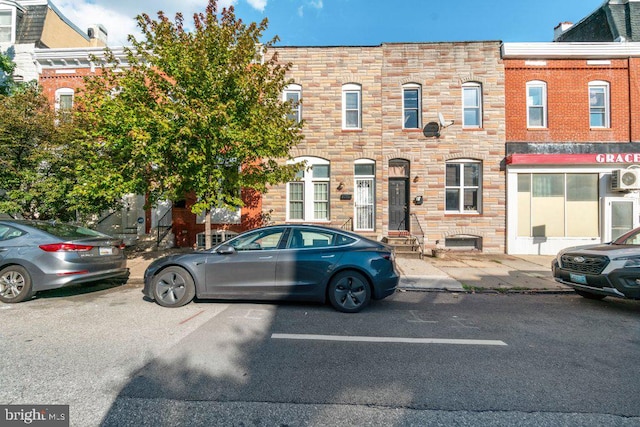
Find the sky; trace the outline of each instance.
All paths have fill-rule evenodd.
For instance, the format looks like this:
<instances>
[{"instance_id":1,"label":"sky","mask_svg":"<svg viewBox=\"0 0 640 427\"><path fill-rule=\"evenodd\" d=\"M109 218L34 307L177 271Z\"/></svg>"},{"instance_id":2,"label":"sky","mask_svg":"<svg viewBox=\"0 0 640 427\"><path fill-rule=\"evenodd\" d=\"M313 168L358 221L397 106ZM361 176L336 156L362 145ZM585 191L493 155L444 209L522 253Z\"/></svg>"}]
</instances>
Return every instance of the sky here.
<instances>
[{"instance_id":1,"label":"sky","mask_svg":"<svg viewBox=\"0 0 640 427\"><path fill-rule=\"evenodd\" d=\"M237 17L246 22L259 22L266 17L270 23L262 41L278 36L280 46L372 46L387 42L421 42L497 40L508 42L552 42L554 27L561 22L577 22L595 10L605 0L371 0L218 0L219 9L233 4ZM155 18L160 9L173 18L177 11L185 16L185 25L191 24L194 13L205 11L209 0L52 0L55 6L72 22L83 30L94 24L102 24L107 30L109 47L128 45L127 36L131 34L141 39L135 19L140 13L146 13Z\"/></svg>"}]
</instances>

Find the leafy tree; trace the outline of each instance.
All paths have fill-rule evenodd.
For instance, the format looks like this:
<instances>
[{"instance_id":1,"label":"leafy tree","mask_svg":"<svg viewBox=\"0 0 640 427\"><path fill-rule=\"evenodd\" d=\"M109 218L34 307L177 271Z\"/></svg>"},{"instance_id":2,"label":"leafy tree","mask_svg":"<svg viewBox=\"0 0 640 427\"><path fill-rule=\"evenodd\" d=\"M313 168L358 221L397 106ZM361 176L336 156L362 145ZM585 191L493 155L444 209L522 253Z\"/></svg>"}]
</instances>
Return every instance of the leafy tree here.
<instances>
[{"instance_id":1,"label":"leafy tree","mask_svg":"<svg viewBox=\"0 0 640 427\"><path fill-rule=\"evenodd\" d=\"M55 116L47 100L34 84L23 84L13 88L10 95L0 95L0 109L4 118L0 121L0 212L17 215L28 218L75 220L76 212L73 203L67 196L75 184L73 171L75 158L67 141L71 133L68 127L55 125Z\"/></svg>"},{"instance_id":2,"label":"leafy tree","mask_svg":"<svg viewBox=\"0 0 640 427\"><path fill-rule=\"evenodd\" d=\"M1 52L0 53L0 95L7 95L10 93L14 83L13 81L12 74L15 68L15 64L11 60L9 56Z\"/></svg>"},{"instance_id":3,"label":"leafy tree","mask_svg":"<svg viewBox=\"0 0 640 427\"><path fill-rule=\"evenodd\" d=\"M194 15L192 31L185 30L183 16L178 13L172 23L161 10L156 21L144 13L136 18L145 40L139 41L130 35L131 49L125 49L126 57L121 67L113 52L107 51L101 74L86 81L86 92L81 96L82 123L87 132L86 150L93 157L80 174L85 179L75 192L81 196L90 193L103 195L148 194L152 204L166 198L176 200L193 191L198 199L192 209L194 213L206 212L206 246L210 248L210 209L217 207L237 208L242 205L240 189L252 189L264 193L269 185L290 180L299 166L283 164L292 147L302 140L301 125L286 117L293 105L282 101L282 91L290 82L285 78L291 64L280 64L270 49L277 39L261 44L260 40L267 27L267 20L247 25L235 16L233 6L218 13L216 0L210 0L205 12Z\"/></svg>"}]
</instances>

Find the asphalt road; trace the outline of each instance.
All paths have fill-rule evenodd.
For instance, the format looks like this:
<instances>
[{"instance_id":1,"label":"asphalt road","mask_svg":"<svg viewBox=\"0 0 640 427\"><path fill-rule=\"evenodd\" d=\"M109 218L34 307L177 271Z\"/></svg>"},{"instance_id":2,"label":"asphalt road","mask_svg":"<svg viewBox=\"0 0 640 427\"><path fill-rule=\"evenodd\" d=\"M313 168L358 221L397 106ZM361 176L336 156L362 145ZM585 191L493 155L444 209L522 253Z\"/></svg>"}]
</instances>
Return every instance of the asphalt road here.
<instances>
[{"instance_id":1,"label":"asphalt road","mask_svg":"<svg viewBox=\"0 0 640 427\"><path fill-rule=\"evenodd\" d=\"M611 299L593 302L574 295L455 294L434 292L404 292L375 303L357 315L343 314L323 305L196 302L179 309L165 309L143 299L138 286L111 287L97 286L82 294L77 290L43 293L30 302L16 305L0 305L0 355L0 404L70 404L71 426L135 426L218 425L254 426L289 425L411 425L640 426L640 302Z\"/></svg>"}]
</instances>

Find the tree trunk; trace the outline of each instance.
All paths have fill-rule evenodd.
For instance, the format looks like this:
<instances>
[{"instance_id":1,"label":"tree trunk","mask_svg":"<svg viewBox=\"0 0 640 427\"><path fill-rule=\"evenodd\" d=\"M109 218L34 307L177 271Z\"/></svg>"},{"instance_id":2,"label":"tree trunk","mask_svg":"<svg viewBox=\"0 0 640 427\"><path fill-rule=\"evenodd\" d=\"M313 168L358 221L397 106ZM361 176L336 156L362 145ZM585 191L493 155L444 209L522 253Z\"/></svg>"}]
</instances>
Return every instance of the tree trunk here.
<instances>
[{"instance_id":1,"label":"tree trunk","mask_svg":"<svg viewBox=\"0 0 640 427\"><path fill-rule=\"evenodd\" d=\"M211 213L210 209L206 209L205 212L205 249L207 250L211 248L212 246L211 222Z\"/></svg>"}]
</instances>

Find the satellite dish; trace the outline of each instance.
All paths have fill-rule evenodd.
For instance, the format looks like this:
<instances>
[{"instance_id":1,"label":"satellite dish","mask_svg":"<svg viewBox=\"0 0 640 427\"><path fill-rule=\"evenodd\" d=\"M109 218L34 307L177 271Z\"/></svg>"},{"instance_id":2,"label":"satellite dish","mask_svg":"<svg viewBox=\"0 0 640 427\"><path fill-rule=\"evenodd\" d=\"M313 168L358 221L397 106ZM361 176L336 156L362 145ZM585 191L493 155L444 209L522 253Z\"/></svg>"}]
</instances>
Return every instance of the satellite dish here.
<instances>
[{"instance_id":1,"label":"satellite dish","mask_svg":"<svg viewBox=\"0 0 640 427\"><path fill-rule=\"evenodd\" d=\"M440 126L443 128L445 128L454 124L454 120L449 121L445 121L443 114L439 112L438 114L439 118Z\"/></svg>"},{"instance_id":2,"label":"satellite dish","mask_svg":"<svg viewBox=\"0 0 640 427\"><path fill-rule=\"evenodd\" d=\"M423 129L423 133L425 137L434 137L438 138L440 135L440 127L439 123L435 122L430 122L425 125Z\"/></svg>"}]
</instances>

